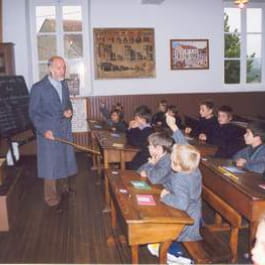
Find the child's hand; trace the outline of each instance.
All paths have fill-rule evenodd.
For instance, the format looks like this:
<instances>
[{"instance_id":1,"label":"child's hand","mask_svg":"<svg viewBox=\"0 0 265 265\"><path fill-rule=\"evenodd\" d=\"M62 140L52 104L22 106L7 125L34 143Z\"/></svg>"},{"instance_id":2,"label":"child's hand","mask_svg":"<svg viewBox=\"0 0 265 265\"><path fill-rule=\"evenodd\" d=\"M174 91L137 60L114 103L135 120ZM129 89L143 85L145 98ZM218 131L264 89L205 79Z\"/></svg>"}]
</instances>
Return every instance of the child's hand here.
<instances>
[{"instance_id":1,"label":"child's hand","mask_svg":"<svg viewBox=\"0 0 265 265\"><path fill-rule=\"evenodd\" d=\"M155 156L152 156L148 158L148 162L153 165L155 165L157 162L157 160Z\"/></svg>"},{"instance_id":2,"label":"child's hand","mask_svg":"<svg viewBox=\"0 0 265 265\"><path fill-rule=\"evenodd\" d=\"M129 128L135 128L139 127L139 125L137 121L135 120L133 120L129 122Z\"/></svg>"},{"instance_id":3,"label":"child's hand","mask_svg":"<svg viewBox=\"0 0 265 265\"><path fill-rule=\"evenodd\" d=\"M161 198L170 193L168 190L164 189L163 189L160 194L160 198Z\"/></svg>"},{"instance_id":4,"label":"child's hand","mask_svg":"<svg viewBox=\"0 0 265 265\"><path fill-rule=\"evenodd\" d=\"M166 122L167 124L174 133L177 129L178 131L178 128L176 124L176 120L175 117L171 116L168 114L166 114Z\"/></svg>"},{"instance_id":5,"label":"child's hand","mask_svg":"<svg viewBox=\"0 0 265 265\"><path fill-rule=\"evenodd\" d=\"M165 153L160 154L152 153L150 153L151 157L148 158L148 162L154 165L157 163L164 154Z\"/></svg>"},{"instance_id":6,"label":"child's hand","mask_svg":"<svg viewBox=\"0 0 265 265\"><path fill-rule=\"evenodd\" d=\"M185 134L190 134L192 130L190 127L186 127L185 130Z\"/></svg>"},{"instance_id":7,"label":"child's hand","mask_svg":"<svg viewBox=\"0 0 265 265\"><path fill-rule=\"evenodd\" d=\"M144 170L140 172L140 176L143 177L147 178L145 177L147 177L146 170L145 172Z\"/></svg>"},{"instance_id":8,"label":"child's hand","mask_svg":"<svg viewBox=\"0 0 265 265\"><path fill-rule=\"evenodd\" d=\"M240 159L236 160L236 166L242 168L244 167L247 162L247 160L242 158L238 158Z\"/></svg>"},{"instance_id":9,"label":"child's hand","mask_svg":"<svg viewBox=\"0 0 265 265\"><path fill-rule=\"evenodd\" d=\"M204 141L208 140L207 139L207 135L203 133L202 132L199 136L199 140Z\"/></svg>"}]
</instances>

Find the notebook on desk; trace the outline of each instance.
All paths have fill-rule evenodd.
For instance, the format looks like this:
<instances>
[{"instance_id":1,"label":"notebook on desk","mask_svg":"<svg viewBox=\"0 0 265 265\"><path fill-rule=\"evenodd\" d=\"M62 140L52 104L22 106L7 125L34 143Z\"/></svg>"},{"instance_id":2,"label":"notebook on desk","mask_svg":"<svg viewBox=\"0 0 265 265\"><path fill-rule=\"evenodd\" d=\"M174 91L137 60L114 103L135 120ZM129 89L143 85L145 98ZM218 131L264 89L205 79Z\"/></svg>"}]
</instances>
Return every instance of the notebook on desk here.
<instances>
[{"instance_id":1,"label":"notebook on desk","mask_svg":"<svg viewBox=\"0 0 265 265\"><path fill-rule=\"evenodd\" d=\"M153 196L149 194L138 194L137 193L136 198L138 205L154 206L156 205L156 203Z\"/></svg>"},{"instance_id":2,"label":"notebook on desk","mask_svg":"<svg viewBox=\"0 0 265 265\"><path fill-rule=\"evenodd\" d=\"M217 168L219 172L220 172L231 179L235 181L236 181L240 178L238 176L234 175L234 174L223 167L222 166L218 166L218 168Z\"/></svg>"},{"instance_id":3,"label":"notebook on desk","mask_svg":"<svg viewBox=\"0 0 265 265\"><path fill-rule=\"evenodd\" d=\"M233 166L223 166L223 168L233 173L245 173L245 171L237 167Z\"/></svg>"},{"instance_id":4,"label":"notebook on desk","mask_svg":"<svg viewBox=\"0 0 265 265\"><path fill-rule=\"evenodd\" d=\"M139 189L146 190L150 190L151 188L152 187L145 182L143 181L131 181L131 185L132 184L134 188Z\"/></svg>"}]
</instances>

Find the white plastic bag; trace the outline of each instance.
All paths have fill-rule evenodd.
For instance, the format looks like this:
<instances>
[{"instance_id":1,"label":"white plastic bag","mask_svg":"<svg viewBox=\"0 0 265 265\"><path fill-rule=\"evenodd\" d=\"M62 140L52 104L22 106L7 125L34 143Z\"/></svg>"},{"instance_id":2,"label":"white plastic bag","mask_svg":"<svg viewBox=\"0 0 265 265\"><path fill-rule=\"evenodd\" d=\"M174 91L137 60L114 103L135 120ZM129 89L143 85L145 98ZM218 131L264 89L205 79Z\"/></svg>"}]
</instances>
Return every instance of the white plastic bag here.
<instances>
[{"instance_id":1,"label":"white plastic bag","mask_svg":"<svg viewBox=\"0 0 265 265\"><path fill-rule=\"evenodd\" d=\"M15 162L19 160L19 147L18 149L19 145L18 142L12 142L12 147L14 155L15 161L13 161L13 158L11 153L11 149L8 150L6 157L6 161L8 166L12 166L16 163Z\"/></svg>"}]
</instances>

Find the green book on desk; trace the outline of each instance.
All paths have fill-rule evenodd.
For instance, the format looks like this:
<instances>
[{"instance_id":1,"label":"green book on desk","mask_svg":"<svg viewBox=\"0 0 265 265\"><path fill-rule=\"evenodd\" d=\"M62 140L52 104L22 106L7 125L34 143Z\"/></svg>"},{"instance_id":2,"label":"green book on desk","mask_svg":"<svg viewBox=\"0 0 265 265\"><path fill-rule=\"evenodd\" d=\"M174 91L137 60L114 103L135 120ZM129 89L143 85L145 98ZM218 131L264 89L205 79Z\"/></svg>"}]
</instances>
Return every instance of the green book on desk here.
<instances>
[{"instance_id":1,"label":"green book on desk","mask_svg":"<svg viewBox=\"0 0 265 265\"><path fill-rule=\"evenodd\" d=\"M151 188L152 187L145 182L143 181L131 181L131 185L132 184L134 188L139 189L146 190L150 190Z\"/></svg>"}]
</instances>

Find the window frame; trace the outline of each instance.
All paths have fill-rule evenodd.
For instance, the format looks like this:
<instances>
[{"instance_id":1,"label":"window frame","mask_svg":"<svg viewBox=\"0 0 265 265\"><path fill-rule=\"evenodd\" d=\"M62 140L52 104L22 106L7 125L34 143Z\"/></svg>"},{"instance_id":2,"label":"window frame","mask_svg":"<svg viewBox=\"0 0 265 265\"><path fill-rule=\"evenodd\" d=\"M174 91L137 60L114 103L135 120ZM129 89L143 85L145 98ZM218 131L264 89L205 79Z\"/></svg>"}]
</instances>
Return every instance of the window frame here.
<instances>
[{"instance_id":1,"label":"window frame","mask_svg":"<svg viewBox=\"0 0 265 265\"><path fill-rule=\"evenodd\" d=\"M33 83L34 83L40 80L39 75L39 68L38 64L42 62L47 63L38 59L37 40L38 35L56 35L56 45L57 55L63 57L67 61L78 61L82 60L84 64L84 85L80 87L80 96L85 96L91 94L91 67L89 63L90 53L89 35L88 10L88 4L89 4L87 0L29 0L29 10L30 38L32 54L32 79ZM64 32L63 27L63 6L81 6L82 18L82 28L83 50L83 56L80 58L65 58L64 54L64 34L80 34L80 32ZM56 21L59 21L56 24L56 32L48 33L37 33L36 28L36 15L35 11L37 6L55 6Z\"/></svg>"},{"instance_id":2,"label":"window frame","mask_svg":"<svg viewBox=\"0 0 265 265\"><path fill-rule=\"evenodd\" d=\"M241 9L241 27L240 36L241 40L240 55L240 83L233 83L231 84L225 83L225 74L224 63L226 59L230 59L225 57L225 50L223 57L223 67L224 71L223 80L224 86L227 90L244 91L265 91L265 3L249 3L245 8ZM247 32L247 27L246 22L247 16L247 8L261 8L262 12L262 16L261 43L261 58L263 58L261 62L261 83L247 83L247 38L248 34L253 34ZM238 8L232 3L224 2L224 8ZM224 39L225 33L223 29L223 43L225 43L225 37Z\"/></svg>"}]
</instances>

